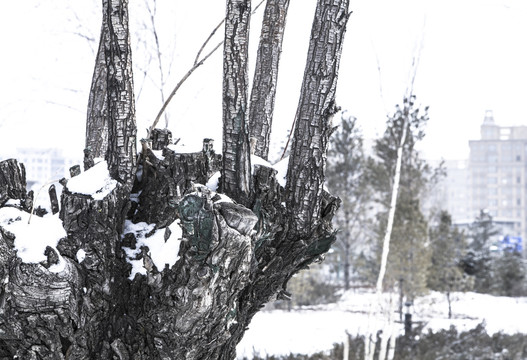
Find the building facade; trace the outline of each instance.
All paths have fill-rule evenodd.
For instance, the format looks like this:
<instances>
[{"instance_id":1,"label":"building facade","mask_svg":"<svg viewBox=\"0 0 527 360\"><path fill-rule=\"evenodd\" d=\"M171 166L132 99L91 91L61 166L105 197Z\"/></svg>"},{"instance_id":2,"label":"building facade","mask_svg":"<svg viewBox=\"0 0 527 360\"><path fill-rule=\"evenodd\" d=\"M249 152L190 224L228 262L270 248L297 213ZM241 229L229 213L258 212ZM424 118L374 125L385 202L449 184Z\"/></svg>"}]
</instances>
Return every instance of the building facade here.
<instances>
[{"instance_id":1,"label":"building facade","mask_svg":"<svg viewBox=\"0 0 527 360\"><path fill-rule=\"evenodd\" d=\"M36 183L41 185L52 181L56 181L64 177L69 178L69 170L71 166L82 164L81 159L66 155L62 150L53 148L47 149L21 148L23 149L17 149L17 157L18 161L24 164L26 171L27 186L30 190Z\"/></svg>"},{"instance_id":2,"label":"building facade","mask_svg":"<svg viewBox=\"0 0 527 360\"><path fill-rule=\"evenodd\" d=\"M521 237L525 241L527 235L527 126L521 126L507 127L499 126L495 123L492 111L487 111L481 128L481 139L469 141L470 153L468 164L469 199L468 208L468 217L474 219L484 208L490 213L501 232L501 236Z\"/></svg>"},{"instance_id":3,"label":"building facade","mask_svg":"<svg viewBox=\"0 0 527 360\"><path fill-rule=\"evenodd\" d=\"M444 165L447 171L447 177L438 185L435 203L437 208L445 209L451 214L453 222L458 228L468 231L470 226L479 215L482 210L486 211L491 215L499 233L496 237L495 241L501 241L507 236L514 239L521 237L524 254L526 253L527 237L527 126L500 126L495 123L492 111L487 111L481 126L481 139L469 141L470 153L468 160L445 161Z\"/></svg>"}]
</instances>

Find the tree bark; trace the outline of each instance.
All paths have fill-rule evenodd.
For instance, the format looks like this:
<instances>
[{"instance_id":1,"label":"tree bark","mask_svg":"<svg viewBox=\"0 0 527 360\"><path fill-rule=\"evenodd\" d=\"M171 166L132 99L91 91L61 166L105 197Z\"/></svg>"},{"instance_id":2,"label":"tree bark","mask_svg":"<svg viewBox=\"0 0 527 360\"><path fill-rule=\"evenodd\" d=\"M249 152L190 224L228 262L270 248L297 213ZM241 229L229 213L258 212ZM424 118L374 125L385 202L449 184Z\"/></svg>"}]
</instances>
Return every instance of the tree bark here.
<instances>
[{"instance_id":1,"label":"tree bark","mask_svg":"<svg viewBox=\"0 0 527 360\"><path fill-rule=\"evenodd\" d=\"M24 164L20 164L14 159L9 159L0 162L0 208L10 199L17 200L24 200L26 197L26 176Z\"/></svg>"},{"instance_id":2,"label":"tree bark","mask_svg":"<svg viewBox=\"0 0 527 360\"><path fill-rule=\"evenodd\" d=\"M256 141L254 150L254 154L264 159L268 159L270 137L272 124L280 57L289 4L290 0L268 0L265 8L253 82L250 100L249 118L250 128L250 138Z\"/></svg>"},{"instance_id":3,"label":"tree bark","mask_svg":"<svg viewBox=\"0 0 527 360\"><path fill-rule=\"evenodd\" d=\"M131 190L134 181L136 166L136 124L131 51L129 35L128 10L128 0L103 0L103 13L108 26L108 35L105 39L104 48L107 73L107 89L109 122L109 135L106 156L111 176Z\"/></svg>"},{"instance_id":4,"label":"tree bark","mask_svg":"<svg viewBox=\"0 0 527 360\"><path fill-rule=\"evenodd\" d=\"M247 101L248 83L248 53L249 29L251 10L251 0L227 0L227 8L225 26L225 31L223 73L223 163L221 179L221 191L241 204L249 205L251 191L251 172Z\"/></svg>"},{"instance_id":5,"label":"tree bark","mask_svg":"<svg viewBox=\"0 0 527 360\"><path fill-rule=\"evenodd\" d=\"M318 0L311 35L306 65L298 107L295 119L296 124L287 174L286 197L288 206L289 226L290 232L299 238L309 238L315 228L319 225L327 148L329 137L332 131L331 118L338 110L335 104L335 95L341 50L348 17L349 0Z\"/></svg>"},{"instance_id":6,"label":"tree bark","mask_svg":"<svg viewBox=\"0 0 527 360\"><path fill-rule=\"evenodd\" d=\"M236 348L254 315L273 298L290 298L286 283L296 273L322 258L336 238L330 222L340 201L322 189L324 156L330 129L329 119L334 109L334 93L342 40L347 19L348 0L318 0L304 85L297 117L300 130L296 134L296 151L290 162L287 189L283 188L276 179L277 170L259 165L250 173L246 107L246 45L250 7L248 1L234 0L227 3L224 118L226 132L222 157L214 153L211 140L205 140L203 151L191 154L177 153L169 146L158 152L145 141L137 175L135 160L135 124L128 38L126 1L105 0L103 10L109 30L103 53L107 70L108 137L107 161L113 187L104 197L98 191L92 195L75 192L74 179L64 183L59 214L66 234L55 247L49 246L45 249L46 260L39 263L23 263L15 249L16 235L1 227L20 220L17 216L5 220L0 227L0 358L43 359L138 359L235 359ZM13 161L6 166L0 163L0 208L8 201L3 198L27 199L23 168ZM166 242L177 235L180 248L170 255L174 265L157 266L147 240L161 231ZM221 168L223 181L219 184L224 193L231 194L239 205L199 184L207 182ZM314 156L313 162L322 166L313 169L295 168L306 156ZM144 272L131 278L132 261L141 260ZM313 223L300 232L299 216L308 216ZM308 211L298 197L305 194L316 206ZM166 146L170 135L164 131L157 139ZM94 164L92 155L86 157L88 167ZM54 272L53 266L60 263L65 267ZM129 250L134 250L135 258L130 260ZM315 128L313 133L304 132L306 128ZM299 191L295 185L311 191ZM9 191L3 191L5 182Z\"/></svg>"},{"instance_id":7,"label":"tree bark","mask_svg":"<svg viewBox=\"0 0 527 360\"><path fill-rule=\"evenodd\" d=\"M131 189L136 166L136 132L135 109L131 52L129 35L128 12L128 0L103 0L103 13L100 42L95 65L88 105L86 133L86 150L91 158L105 158L108 162L112 176Z\"/></svg>"},{"instance_id":8,"label":"tree bark","mask_svg":"<svg viewBox=\"0 0 527 360\"><path fill-rule=\"evenodd\" d=\"M92 157L99 158L105 158L108 146L108 142L109 130L107 84L107 71L104 47L108 40L108 31L107 17L103 16L99 46L97 54L89 97L86 126L86 134L85 147L90 153Z\"/></svg>"}]
</instances>

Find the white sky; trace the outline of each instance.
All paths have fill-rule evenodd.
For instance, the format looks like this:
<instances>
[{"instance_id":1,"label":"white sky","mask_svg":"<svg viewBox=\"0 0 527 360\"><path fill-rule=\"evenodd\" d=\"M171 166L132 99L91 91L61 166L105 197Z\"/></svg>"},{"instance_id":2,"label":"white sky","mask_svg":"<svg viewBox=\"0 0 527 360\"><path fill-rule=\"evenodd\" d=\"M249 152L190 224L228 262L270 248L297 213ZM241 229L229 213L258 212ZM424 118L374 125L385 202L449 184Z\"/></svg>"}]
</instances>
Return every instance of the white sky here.
<instances>
[{"instance_id":1,"label":"white sky","mask_svg":"<svg viewBox=\"0 0 527 360\"><path fill-rule=\"evenodd\" d=\"M421 46L420 59L414 91L419 103L430 106L430 120L422 149L429 158L461 159L468 155L468 140L479 138L479 127L486 109L493 109L496 121L502 125L527 124L524 104L527 97L527 4L520 0L358 0L351 2L352 15L348 27L341 64L337 103L357 116L366 136L374 137L384 130L386 116L402 98L406 91L413 57ZM0 140L0 159L14 155L14 148L34 145L59 147L82 156L86 107L94 61L96 42L89 42L75 33L97 39L100 25L99 0L76 2L56 0L52 2L41 1L36 7L34 2L17 1L4 4L0 17ZM225 1L215 0L187 1L158 0L157 24L163 53L163 66L171 71L166 77L165 93L169 92L191 65L199 47L224 14ZM206 136L217 139L216 151L221 150L221 52L217 52L185 83L169 108L170 119L169 128L186 142L199 141ZM315 4L315 0L291 0L280 74L273 140L276 145L284 139L295 113L307 49L308 38ZM142 137L161 105L158 88L159 74L155 58L150 59L153 40L149 37L146 45L136 45L137 39L149 36L140 24L148 20L139 0L134 0L131 8L134 65L148 69L146 78L137 68L135 74L137 104L138 138ZM251 44L254 55L259 35L261 12L253 17Z\"/></svg>"}]
</instances>

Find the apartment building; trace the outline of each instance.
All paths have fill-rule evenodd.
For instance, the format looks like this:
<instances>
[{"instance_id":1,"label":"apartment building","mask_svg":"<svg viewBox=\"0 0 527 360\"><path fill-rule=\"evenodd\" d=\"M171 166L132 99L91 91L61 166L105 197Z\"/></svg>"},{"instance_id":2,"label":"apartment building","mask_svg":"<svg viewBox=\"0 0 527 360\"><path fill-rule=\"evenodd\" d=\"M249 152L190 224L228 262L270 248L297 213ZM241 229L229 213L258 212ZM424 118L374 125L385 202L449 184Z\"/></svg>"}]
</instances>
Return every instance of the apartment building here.
<instances>
[{"instance_id":1,"label":"apartment building","mask_svg":"<svg viewBox=\"0 0 527 360\"><path fill-rule=\"evenodd\" d=\"M468 165L469 192L470 196L468 207L468 216L473 219L478 215L481 209L487 209L494 219L501 231L501 236L521 237L525 241L527 234L527 126L513 126L509 127L499 126L495 123L493 113L489 110L485 115L481 130L481 139L469 141L470 153Z\"/></svg>"},{"instance_id":2,"label":"apartment building","mask_svg":"<svg viewBox=\"0 0 527 360\"><path fill-rule=\"evenodd\" d=\"M64 177L69 177L69 168L75 165L82 165L82 159L71 156L59 149L53 148L47 149L24 148L20 149L17 149L16 159L24 164L26 171L26 177L29 190L34 184L43 184L50 181L60 179Z\"/></svg>"}]
</instances>

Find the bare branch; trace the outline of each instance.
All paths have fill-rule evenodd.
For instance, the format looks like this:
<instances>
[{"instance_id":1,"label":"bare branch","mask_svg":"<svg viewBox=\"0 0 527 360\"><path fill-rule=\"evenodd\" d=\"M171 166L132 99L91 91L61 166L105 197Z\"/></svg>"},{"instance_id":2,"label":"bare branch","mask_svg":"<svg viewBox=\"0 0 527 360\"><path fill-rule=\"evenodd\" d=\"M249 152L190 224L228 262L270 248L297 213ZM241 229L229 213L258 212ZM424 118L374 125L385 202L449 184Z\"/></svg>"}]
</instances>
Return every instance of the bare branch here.
<instances>
[{"instance_id":1,"label":"bare branch","mask_svg":"<svg viewBox=\"0 0 527 360\"><path fill-rule=\"evenodd\" d=\"M223 24L225 20L224 19L216 26L200 48L198 52L193 65L188 71L180 80L176 85L170 95L164 103L152 125L149 130L148 136L149 138L151 130L155 128L158 123L160 118L166 109L168 105L172 99L183 83L183 82L187 80L189 76L211 56L223 43L223 40L210 51L203 59L199 60L201 54L208 43L218 29ZM254 9L252 12L253 13L263 4L264 0L262 0Z\"/></svg>"},{"instance_id":2,"label":"bare branch","mask_svg":"<svg viewBox=\"0 0 527 360\"><path fill-rule=\"evenodd\" d=\"M157 125L161 116L170 102L181 86L199 66L203 65L204 62L223 44L223 40L222 42L218 43L214 49L210 52L200 61L191 67L187 73L182 77L166 100L149 130L148 137L149 137L151 132Z\"/></svg>"}]
</instances>

